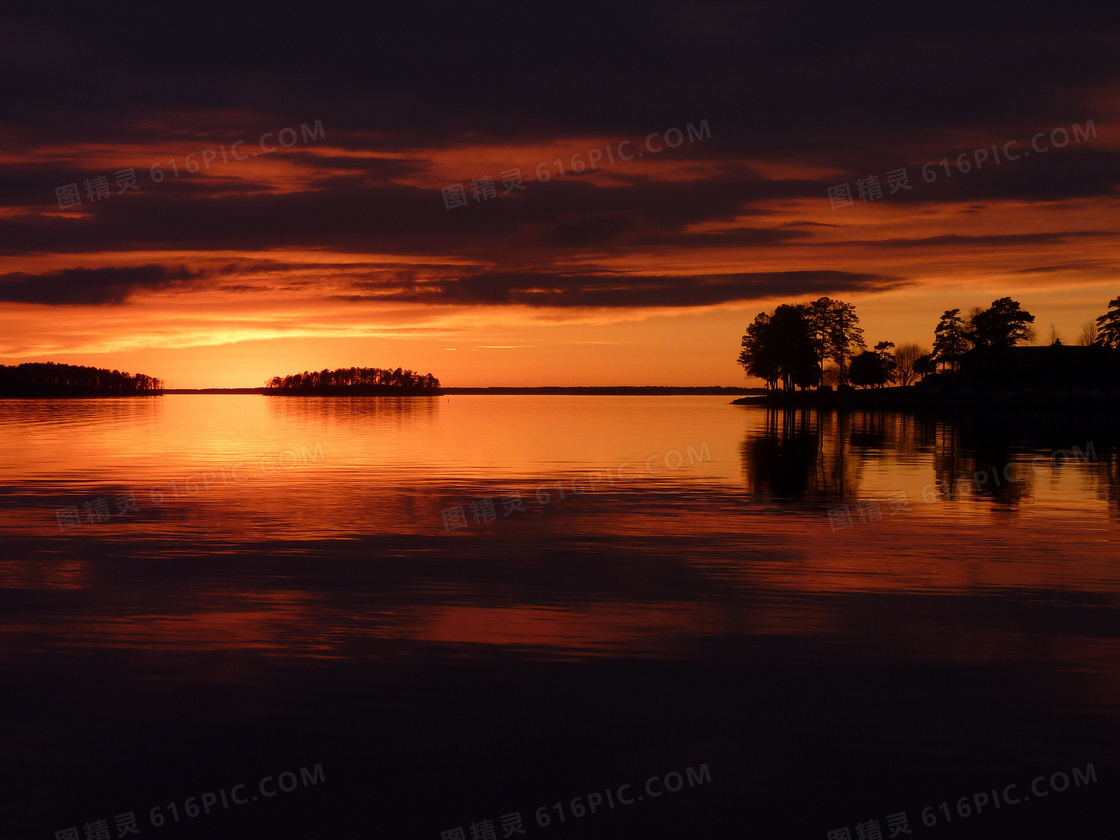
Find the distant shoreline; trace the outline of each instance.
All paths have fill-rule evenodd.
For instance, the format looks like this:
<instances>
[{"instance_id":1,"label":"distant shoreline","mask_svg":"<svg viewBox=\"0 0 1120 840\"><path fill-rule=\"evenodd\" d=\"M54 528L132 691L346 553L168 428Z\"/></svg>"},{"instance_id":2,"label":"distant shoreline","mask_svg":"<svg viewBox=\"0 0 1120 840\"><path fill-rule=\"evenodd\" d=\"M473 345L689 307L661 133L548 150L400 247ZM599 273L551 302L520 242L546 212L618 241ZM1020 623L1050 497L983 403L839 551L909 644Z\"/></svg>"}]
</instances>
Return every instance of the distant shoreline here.
<instances>
[{"instance_id":1,"label":"distant shoreline","mask_svg":"<svg viewBox=\"0 0 1120 840\"><path fill-rule=\"evenodd\" d=\"M352 397L379 396L399 398L430 397L457 395L550 395L673 396L684 395L765 397L767 390L760 388L717 386L553 386L519 387L495 386L491 387L446 387L435 391L419 392L402 388L400 393L385 392L377 394L337 391L329 393L274 391L261 387L253 388L214 388L186 389L168 388L147 393L127 394L96 392L76 392L51 394L13 393L0 393L0 399L75 399L153 397L165 395L257 395L281 397Z\"/></svg>"},{"instance_id":2,"label":"distant shoreline","mask_svg":"<svg viewBox=\"0 0 1120 840\"><path fill-rule=\"evenodd\" d=\"M484 388L442 388L444 394L471 394L570 395L748 395L765 393L765 389L720 386L553 386L531 387L509 387L500 386Z\"/></svg>"},{"instance_id":3,"label":"distant shoreline","mask_svg":"<svg viewBox=\"0 0 1120 840\"><path fill-rule=\"evenodd\" d=\"M48 400L71 399L129 399L158 397L167 392L157 391L137 393L89 392L72 391L64 393L8 393L0 392L0 400Z\"/></svg>"},{"instance_id":4,"label":"distant shoreline","mask_svg":"<svg viewBox=\"0 0 1120 840\"><path fill-rule=\"evenodd\" d=\"M163 389L162 394L264 394L265 388L207 388L205 389Z\"/></svg>"},{"instance_id":5,"label":"distant shoreline","mask_svg":"<svg viewBox=\"0 0 1120 840\"><path fill-rule=\"evenodd\" d=\"M399 394L386 393L378 396L423 397L446 395L741 395L765 394L765 389L755 388L716 386L555 386L521 387L496 386L475 388L465 387L444 387L435 392L420 393L403 391ZM264 388L163 389L163 394L259 394L273 396L313 397L318 396L364 396L357 392L353 394L339 393L324 394L291 392L271 392Z\"/></svg>"}]
</instances>

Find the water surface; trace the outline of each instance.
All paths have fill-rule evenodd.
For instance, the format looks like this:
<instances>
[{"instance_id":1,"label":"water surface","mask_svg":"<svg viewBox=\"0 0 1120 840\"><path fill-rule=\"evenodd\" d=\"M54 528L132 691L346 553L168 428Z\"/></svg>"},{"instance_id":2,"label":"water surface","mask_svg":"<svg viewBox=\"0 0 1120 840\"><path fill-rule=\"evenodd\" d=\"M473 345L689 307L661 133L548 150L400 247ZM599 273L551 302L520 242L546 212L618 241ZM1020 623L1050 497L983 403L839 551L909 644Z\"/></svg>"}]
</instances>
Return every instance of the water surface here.
<instances>
[{"instance_id":1,"label":"water surface","mask_svg":"<svg viewBox=\"0 0 1120 840\"><path fill-rule=\"evenodd\" d=\"M343 832L427 838L486 819L521 810L529 837L820 836L849 825L907 810L914 835L1038 837L1060 825L1089 833L1112 823L1120 706L1117 609L1120 472L1111 442L1050 433L1045 439L891 413L785 412L729 405L725 397L482 396L341 399L172 394L163 398L0 402L0 433L9 446L0 466L0 668L4 684L3 821L32 838L135 810L144 837L343 836ZM155 828L150 807L319 762L328 781L284 797ZM532 819L538 806L705 763L712 780L672 795L542 827ZM1098 783L928 828L918 816L925 806L1093 763Z\"/></svg>"}]
</instances>

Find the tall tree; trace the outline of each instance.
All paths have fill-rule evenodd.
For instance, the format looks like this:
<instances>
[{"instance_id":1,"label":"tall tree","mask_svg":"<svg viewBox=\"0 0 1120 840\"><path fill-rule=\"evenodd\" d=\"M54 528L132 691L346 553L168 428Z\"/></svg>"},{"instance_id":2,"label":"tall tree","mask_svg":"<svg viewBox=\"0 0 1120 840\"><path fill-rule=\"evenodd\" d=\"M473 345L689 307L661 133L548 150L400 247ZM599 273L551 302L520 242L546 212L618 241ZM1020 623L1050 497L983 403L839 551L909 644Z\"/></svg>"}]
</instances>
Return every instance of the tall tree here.
<instances>
[{"instance_id":1,"label":"tall tree","mask_svg":"<svg viewBox=\"0 0 1120 840\"><path fill-rule=\"evenodd\" d=\"M969 349L970 343L963 320L960 316L960 309L947 310L940 318L935 330L935 337L933 355L936 362L941 364L944 369L956 370L959 366L959 358Z\"/></svg>"},{"instance_id":2,"label":"tall tree","mask_svg":"<svg viewBox=\"0 0 1120 840\"><path fill-rule=\"evenodd\" d=\"M917 360L929 352L917 344L907 343L897 347L894 352L898 383L903 386L908 386L914 382L921 373L914 368Z\"/></svg>"},{"instance_id":3,"label":"tall tree","mask_svg":"<svg viewBox=\"0 0 1120 840\"><path fill-rule=\"evenodd\" d=\"M874 351L878 356L880 360L880 366L884 375L883 385L888 384L896 379L898 365L894 355L895 343L888 341L881 341L875 345Z\"/></svg>"},{"instance_id":4,"label":"tall tree","mask_svg":"<svg viewBox=\"0 0 1120 840\"><path fill-rule=\"evenodd\" d=\"M1108 302L1109 309L1107 313L1097 318L1095 323L1098 329L1098 342L1109 347L1120 348L1120 296Z\"/></svg>"},{"instance_id":5,"label":"tall tree","mask_svg":"<svg viewBox=\"0 0 1120 840\"><path fill-rule=\"evenodd\" d=\"M785 390L812 385L819 381L819 368L806 314L806 306L780 305L772 315L760 313L742 338L742 347L738 360L748 374L765 380L769 389L774 389L780 379Z\"/></svg>"},{"instance_id":6,"label":"tall tree","mask_svg":"<svg viewBox=\"0 0 1120 840\"><path fill-rule=\"evenodd\" d=\"M817 364L817 356L810 330L810 324L806 314L806 307L799 305L782 305L777 307L770 322L770 329L779 361L784 389L791 390L795 387L806 387L819 382L819 368Z\"/></svg>"},{"instance_id":7,"label":"tall tree","mask_svg":"<svg viewBox=\"0 0 1120 840\"><path fill-rule=\"evenodd\" d=\"M808 304L805 309L811 339L815 348L819 366L823 374L825 362L833 356L835 352L833 337L835 332L836 310L836 302L827 297L821 297Z\"/></svg>"},{"instance_id":8,"label":"tall tree","mask_svg":"<svg viewBox=\"0 0 1120 840\"><path fill-rule=\"evenodd\" d=\"M839 366L839 385L845 384L845 371L846 361L852 358L856 351L866 349L866 345L855 309L853 304L840 301L831 301L832 319L830 326L830 334L832 358Z\"/></svg>"},{"instance_id":9,"label":"tall tree","mask_svg":"<svg viewBox=\"0 0 1120 840\"><path fill-rule=\"evenodd\" d=\"M780 367L768 339L768 330L771 316L763 312L758 314L754 320L747 328L741 342L741 351L738 358L738 362L749 376L756 377L765 381L767 389L773 390L778 380Z\"/></svg>"},{"instance_id":10,"label":"tall tree","mask_svg":"<svg viewBox=\"0 0 1120 840\"><path fill-rule=\"evenodd\" d=\"M994 301L988 309L977 312L970 317L968 333L975 347L994 348L1010 348L1021 342L1033 339L1035 334L1032 324L1035 320L1035 316L1020 308L1020 304L1009 297L1005 297Z\"/></svg>"}]
</instances>

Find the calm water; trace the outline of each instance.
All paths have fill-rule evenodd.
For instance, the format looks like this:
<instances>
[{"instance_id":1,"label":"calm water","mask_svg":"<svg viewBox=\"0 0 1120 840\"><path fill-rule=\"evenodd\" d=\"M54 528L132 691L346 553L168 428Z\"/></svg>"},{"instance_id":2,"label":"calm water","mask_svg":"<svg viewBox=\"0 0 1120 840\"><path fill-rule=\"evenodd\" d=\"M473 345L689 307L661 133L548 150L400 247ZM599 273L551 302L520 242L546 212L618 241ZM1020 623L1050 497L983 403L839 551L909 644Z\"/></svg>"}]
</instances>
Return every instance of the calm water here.
<instances>
[{"instance_id":1,"label":"calm water","mask_svg":"<svg viewBox=\"0 0 1120 840\"><path fill-rule=\"evenodd\" d=\"M135 813L140 837L456 837L453 830L503 838L502 816L519 811L525 833L511 837L815 837L876 819L888 838L887 816L906 811L912 838L1090 836L1115 831L1120 711L1120 468L1112 442L1053 430L1030 439L981 424L956 425L893 414L782 412L728 405L725 397L475 396L335 399L176 395L136 400L0 401L0 615L2 836L45 838L104 819L116 838L115 816ZM185 800L319 764L326 781L189 817ZM628 784L641 796L646 778L707 766L703 782L578 816L571 800ZM960 816L956 800L1013 784L1030 799ZM1096 781L1029 794L1032 779L1091 765Z\"/></svg>"}]
</instances>

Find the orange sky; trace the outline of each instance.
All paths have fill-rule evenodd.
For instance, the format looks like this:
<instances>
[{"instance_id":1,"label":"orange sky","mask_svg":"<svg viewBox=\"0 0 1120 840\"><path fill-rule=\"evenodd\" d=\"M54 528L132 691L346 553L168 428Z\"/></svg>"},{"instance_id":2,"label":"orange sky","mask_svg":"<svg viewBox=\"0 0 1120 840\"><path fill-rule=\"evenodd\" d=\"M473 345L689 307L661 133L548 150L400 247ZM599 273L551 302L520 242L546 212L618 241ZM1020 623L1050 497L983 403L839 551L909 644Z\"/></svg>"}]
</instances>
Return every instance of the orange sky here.
<instances>
[{"instance_id":1,"label":"orange sky","mask_svg":"<svg viewBox=\"0 0 1120 840\"><path fill-rule=\"evenodd\" d=\"M112 104L113 114L79 132L66 120L21 101L0 128L0 172L8 184L0 196L0 364L47 361L112 368L160 376L168 387L256 387L276 374L348 366L403 367L436 374L444 385L753 385L735 362L743 330L759 311L824 295L855 302L868 341L932 343L934 325L944 309L983 306L1009 294L1035 315L1039 341L1048 342L1051 324L1067 344L1117 296L1117 161L1120 157L1117 83L1089 73L1081 80L1039 77L1028 101L939 101L933 88L910 88L923 107L894 107L857 120L858 91L846 86L851 102L821 98L808 116L778 97L755 93L755 112L741 113L705 91L706 75L680 82L693 95L646 99L638 117L610 109L591 120L566 101L562 120L536 101L477 113L458 107L429 121L420 105L457 81L445 76L372 102L299 98L265 106L236 86L226 100ZM682 36L722 48L730 45L719 32L686 26ZM884 194L860 201L856 178L878 176ZM853 191L853 205L833 209L827 190L844 183ZM905 167L911 190L889 193L887 173ZM133 168L139 188L120 193L114 173ZM84 182L106 175L109 193L91 200ZM73 183L83 204L62 208L58 189ZM495 179L494 197L472 196L471 180ZM461 185L467 205L447 207L444 187ZM504 190L501 173L519 169L524 189ZM865 72L849 62L838 67L836 86ZM965 91L964 74L940 81ZM991 162L998 148L1019 158ZM894 82L880 73L869 75L886 89ZM210 149L208 168L190 172ZM237 140L243 161L227 158ZM924 57L947 72L945 57Z\"/></svg>"}]
</instances>

